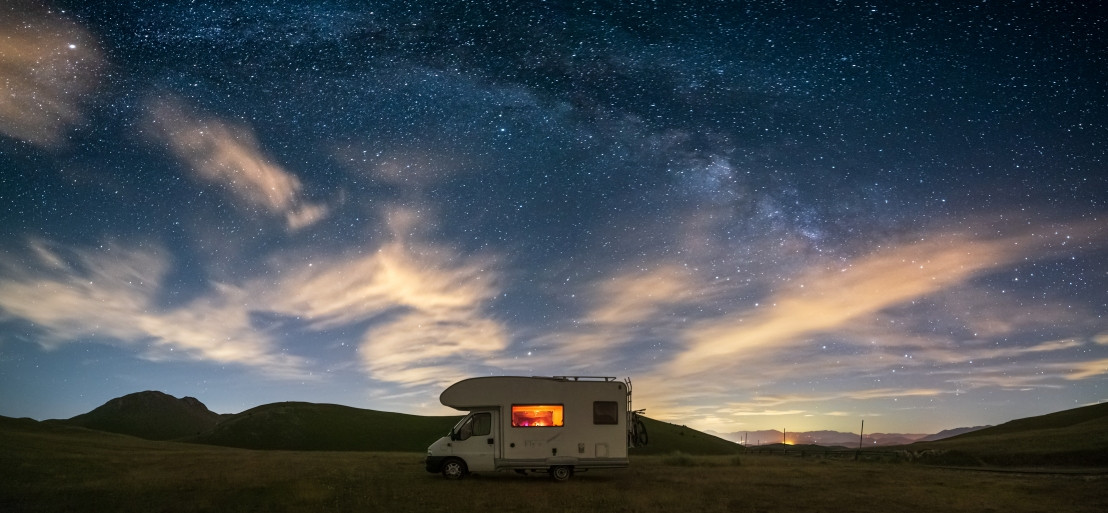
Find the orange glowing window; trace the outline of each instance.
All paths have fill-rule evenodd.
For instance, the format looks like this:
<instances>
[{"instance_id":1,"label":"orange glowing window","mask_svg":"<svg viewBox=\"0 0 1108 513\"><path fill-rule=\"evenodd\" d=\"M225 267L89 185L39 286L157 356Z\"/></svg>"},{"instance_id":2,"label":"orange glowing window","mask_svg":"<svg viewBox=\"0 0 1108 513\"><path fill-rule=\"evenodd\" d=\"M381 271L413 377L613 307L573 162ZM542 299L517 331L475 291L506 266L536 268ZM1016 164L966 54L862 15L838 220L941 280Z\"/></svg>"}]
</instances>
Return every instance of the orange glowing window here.
<instances>
[{"instance_id":1,"label":"orange glowing window","mask_svg":"<svg viewBox=\"0 0 1108 513\"><path fill-rule=\"evenodd\" d=\"M558 427L563 426L564 422L563 411L563 405L512 405L512 427Z\"/></svg>"}]
</instances>

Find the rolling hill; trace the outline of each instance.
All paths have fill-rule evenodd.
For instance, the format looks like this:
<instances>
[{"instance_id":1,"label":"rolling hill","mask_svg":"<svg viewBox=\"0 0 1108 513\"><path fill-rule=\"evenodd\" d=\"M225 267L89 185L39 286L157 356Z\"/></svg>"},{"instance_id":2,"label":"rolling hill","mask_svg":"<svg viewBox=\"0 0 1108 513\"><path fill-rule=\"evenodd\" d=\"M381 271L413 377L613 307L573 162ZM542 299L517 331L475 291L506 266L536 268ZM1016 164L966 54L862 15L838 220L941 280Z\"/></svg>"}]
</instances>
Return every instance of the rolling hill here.
<instances>
[{"instance_id":1,"label":"rolling hill","mask_svg":"<svg viewBox=\"0 0 1108 513\"><path fill-rule=\"evenodd\" d=\"M283 402L259 406L231 416L203 434L182 439L187 442L253 449L356 451L388 451L421 452L433 441L448 432L461 416L429 417L361 409L340 405L299 402Z\"/></svg>"},{"instance_id":2,"label":"rolling hill","mask_svg":"<svg viewBox=\"0 0 1108 513\"><path fill-rule=\"evenodd\" d=\"M1014 420L1003 424L966 433L938 441L918 442L902 448L924 456L921 461L926 463L995 466L1108 467L1108 402L1040 416Z\"/></svg>"},{"instance_id":3,"label":"rolling hill","mask_svg":"<svg viewBox=\"0 0 1108 513\"><path fill-rule=\"evenodd\" d=\"M168 440L197 435L213 429L221 420L221 415L210 411L203 403L192 397L177 398L159 391L144 391L112 399L91 411L65 420L49 421L58 423L103 431L130 435L150 440Z\"/></svg>"},{"instance_id":4,"label":"rolling hill","mask_svg":"<svg viewBox=\"0 0 1108 513\"><path fill-rule=\"evenodd\" d=\"M647 446L630 449L630 455L666 454L676 452L694 455L716 455L735 454L743 451L743 447L736 443L699 431L683 426L677 425L640 416L644 423L649 437L649 442Z\"/></svg>"},{"instance_id":5,"label":"rolling hill","mask_svg":"<svg viewBox=\"0 0 1108 513\"><path fill-rule=\"evenodd\" d=\"M993 437L1014 434L1066 428L1092 423L1096 423L1108 421L1108 403L1102 403L1039 416L1013 420L1006 423L959 435L950 440L962 440L983 437Z\"/></svg>"}]
</instances>

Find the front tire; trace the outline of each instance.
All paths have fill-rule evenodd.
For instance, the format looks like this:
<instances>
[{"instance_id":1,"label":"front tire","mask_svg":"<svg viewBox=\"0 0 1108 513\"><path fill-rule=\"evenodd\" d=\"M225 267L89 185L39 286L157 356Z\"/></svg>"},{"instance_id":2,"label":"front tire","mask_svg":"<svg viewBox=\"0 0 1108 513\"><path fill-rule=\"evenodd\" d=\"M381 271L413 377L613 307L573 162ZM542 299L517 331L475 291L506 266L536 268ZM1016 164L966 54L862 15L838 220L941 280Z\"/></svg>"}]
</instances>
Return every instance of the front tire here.
<instances>
[{"instance_id":1,"label":"front tire","mask_svg":"<svg viewBox=\"0 0 1108 513\"><path fill-rule=\"evenodd\" d=\"M446 478L452 480L458 480L465 476L468 472L467 466L463 460L455 458L451 458L443 462L442 471L442 475Z\"/></svg>"},{"instance_id":2,"label":"front tire","mask_svg":"<svg viewBox=\"0 0 1108 513\"><path fill-rule=\"evenodd\" d=\"M568 466L555 466L550 468L550 473L551 477L556 481L566 481L572 476L573 472L572 467Z\"/></svg>"}]
</instances>

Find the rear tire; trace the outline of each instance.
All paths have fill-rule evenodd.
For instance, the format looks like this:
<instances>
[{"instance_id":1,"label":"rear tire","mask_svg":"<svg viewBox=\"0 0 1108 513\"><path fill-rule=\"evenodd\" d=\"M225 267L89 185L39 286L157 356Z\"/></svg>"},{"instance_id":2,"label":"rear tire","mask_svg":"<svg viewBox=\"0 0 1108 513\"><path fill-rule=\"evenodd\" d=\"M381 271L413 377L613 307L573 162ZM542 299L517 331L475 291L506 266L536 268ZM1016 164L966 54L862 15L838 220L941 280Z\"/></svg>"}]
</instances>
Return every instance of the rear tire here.
<instances>
[{"instance_id":1,"label":"rear tire","mask_svg":"<svg viewBox=\"0 0 1108 513\"><path fill-rule=\"evenodd\" d=\"M569 466L560 465L551 467L550 472L551 477L556 481L567 481L571 477L573 473L573 469Z\"/></svg>"},{"instance_id":2,"label":"rear tire","mask_svg":"<svg viewBox=\"0 0 1108 513\"><path fill-rule=\"evenodd\" d=\"M645 424L640 420L636 419L634 425L634 443L636 447L644 447L648 445L649 439Z\"/></svg>"},{"instance_id":3,"label":"rear tire","mask_svg":"<svg viewBox=\"0 0 1108 513\"><path fill-rule=\"evenodd\" d=\"M442 469L442 473L445 478L453 480L457 480L460 479L466 475L468 471L466 464L462 459L452 458L443 462Z\"/></svg>"}]
</instances>

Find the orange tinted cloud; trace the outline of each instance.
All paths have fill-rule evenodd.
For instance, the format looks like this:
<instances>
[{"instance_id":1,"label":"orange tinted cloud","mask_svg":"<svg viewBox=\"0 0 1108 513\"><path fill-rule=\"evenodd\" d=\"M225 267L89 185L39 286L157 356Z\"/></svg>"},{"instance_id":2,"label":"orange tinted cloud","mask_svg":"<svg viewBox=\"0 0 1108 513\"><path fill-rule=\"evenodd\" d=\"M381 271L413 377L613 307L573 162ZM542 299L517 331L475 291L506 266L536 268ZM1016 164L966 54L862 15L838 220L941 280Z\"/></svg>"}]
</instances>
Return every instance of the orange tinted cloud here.
<instances>
[{"instance_id":1,"label":"orange tinted cloud","mask_svg":"<svg viewBox=\"0 0 1108 513\"><path fill-rule=\"evenodd\" d=\"M698 279L681 266L666 264L651 269L626 272L589 285L589 309L566 330L546 335L536 340L538 346L552 348L553 356L561 361L564 369L578 370L596 364L601 354L612 354L628 343L633 341L640 330L665 331L668 312L677 306L693 301L703 289L697 285Z\"/></svg>"},{"instance_id":2,"label":"orange tinted cloud","mask_svg":"<svg viewBox=\"0 0 1108 513\"><path fill-rule=\"evenodd\" d=\"M60 144L67 129L84 121L83 104L97 85L104 60L96 42L90 33L72 21L56 15L42 12L28 5L15 7L9 5L0 19L0 133L41 146L52 146Z\"/></svg>"},{"instance_id":3,"label":"orange tinted cloud","mask_svg":"<svg viewBox=\"0 0 1108 513\"><path fill-rule=\"evenodd\" d=\"M696 287L692 281L694 277L679 265L663 265L651 270L625 273L598 284L595 302L596 306L587 317L588 322L600 325L627 325L650 320L669 306L686 302L695 297Z\"/></svg>"},{"instance_id":4,"label":"orange tinted cloud","mask_svg":"<svg viewBox=\"0 0 1108 513\"><path fill-rule=\"evenodd\" d=\"M1108 359L1101 359L1092 361L1076 362L1065 364L1053 365L1052 368L1063 373L1065 379L1073 381L1085 379L1096 376L1108 375Z\"/></svg>"},{"instance_id":5,"label":"orange tinted cloud","mask_svg":"<svg viewBox=\"0 0 1108 513\"><path fill-rule=\"evenodd\" d=\"M838 329L852 330L851 326L882 310L962 284L975 277L1025 258L1040 258L1054 254L1070 238L1063 235L1045 235L1029 232L1003 238L977 239L962 235L946 235L899 246L881 249L845 265L812 269L802 273L791 281L791 285L767 298L762 306L735 315L702 321L685 333L685 350L667 367L668 375L696 374L731 366L742 360L744 353L760 349L789 347L802 343L810 336ZM1078 240L1098 242L1104 230L1104 223L1090 223L1066 228Z\"/></svg>"},{"instance_id":6,"label":"orange tinted cloud","mask_svg":"<svg viewBox=\"0 0 1108 513\"><path fill-rule=\"evenodd\" d=\"M274 162L263 150L252 129L247 126L211 117L204 117L191 113L179 102L171 100L152 101L149 106L150 116L149 125L158 138L167 143L175 155L185 161L197 177L205 181L220 184L247 207L261 210L270 215L284 216L289 229L295 230L315 223L327 215L327 208L306 202L302 194L302 184L298 178Z\"/></svg>"},{"instance_id":7,"label":"orange tinted cloud","mask_svg":"<svg viewBox=\"0 0 1108 513\"><path fill-rule=\"evenodd\" d=\"M489 258L467 258L445 247L413 239L420 217L412 211L400 209L390 213L393 239L368 253L323 260L281 273L286 276L278 287L266 290L264 283L255 286L264 302L259 307L303 318L319 329L348 325L369 320L378 320L365 333L359 349L363 367L376 379L405 384L446 384L462 375L467 361L486 361L508 346L509 338L503 324L485 315L484 307L498 292L496 273L491 270L495 263Z\"/></svg>"}]
</instances>

